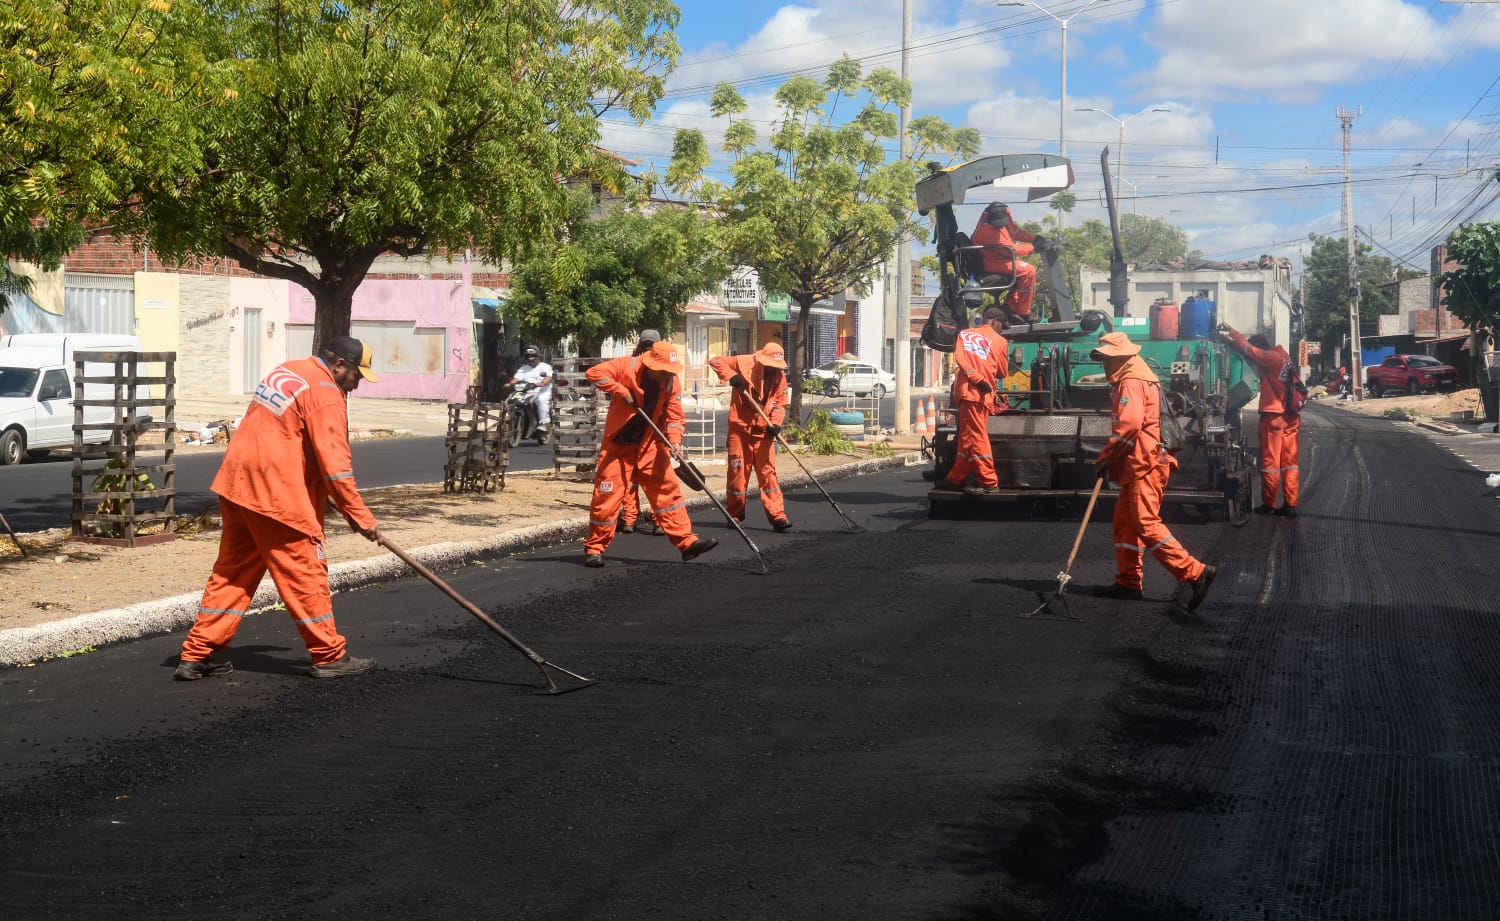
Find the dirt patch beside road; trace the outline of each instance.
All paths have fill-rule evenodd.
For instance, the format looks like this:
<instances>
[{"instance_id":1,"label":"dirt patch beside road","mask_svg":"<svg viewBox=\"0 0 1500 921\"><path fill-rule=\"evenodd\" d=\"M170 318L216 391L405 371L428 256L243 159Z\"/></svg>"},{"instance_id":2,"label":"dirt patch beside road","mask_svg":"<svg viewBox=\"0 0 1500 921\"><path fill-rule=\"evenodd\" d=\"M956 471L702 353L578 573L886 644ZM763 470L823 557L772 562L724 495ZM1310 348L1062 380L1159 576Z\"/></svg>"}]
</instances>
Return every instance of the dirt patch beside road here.
<instances>
[{"instance_id":1,"label":"dirt patch beside road","mask_svg":"<svg viewBox=\"0 0 1500 921\"><path fill-rule=\"evenodd\" d=\"M1368 396L1360 402L1338 400L1334 397L1324 395L1322 402L1367 415L1381 416L1392 410L1400 410L1407 413L1441 421L1451 421L1454 413L1472 412L1474 421L1482 420L1483 410L1480 392L1476 387L1453 392L1412 395L1405 394L1372 398Z\"/></svg>"}]
</instances>

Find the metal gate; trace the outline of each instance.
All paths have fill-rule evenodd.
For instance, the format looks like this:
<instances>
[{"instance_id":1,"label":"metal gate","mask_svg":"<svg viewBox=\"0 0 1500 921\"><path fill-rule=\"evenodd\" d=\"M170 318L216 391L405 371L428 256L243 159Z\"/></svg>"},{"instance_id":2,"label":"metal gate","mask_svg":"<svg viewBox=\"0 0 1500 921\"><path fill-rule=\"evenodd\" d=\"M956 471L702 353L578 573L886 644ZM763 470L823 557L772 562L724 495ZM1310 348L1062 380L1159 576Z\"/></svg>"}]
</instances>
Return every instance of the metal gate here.
<instances>
[{"instance_id":1,"label":"metal gate","mask_svg":"<svg viewBox=\"0 0 1500 921\"><path fill-rule=\"evenodd\" d=\"M127 335L135 335L135 292L133 275L109 275L86 273L64 273L64 333L97 333Z\"/></svg>"}]
</instances>

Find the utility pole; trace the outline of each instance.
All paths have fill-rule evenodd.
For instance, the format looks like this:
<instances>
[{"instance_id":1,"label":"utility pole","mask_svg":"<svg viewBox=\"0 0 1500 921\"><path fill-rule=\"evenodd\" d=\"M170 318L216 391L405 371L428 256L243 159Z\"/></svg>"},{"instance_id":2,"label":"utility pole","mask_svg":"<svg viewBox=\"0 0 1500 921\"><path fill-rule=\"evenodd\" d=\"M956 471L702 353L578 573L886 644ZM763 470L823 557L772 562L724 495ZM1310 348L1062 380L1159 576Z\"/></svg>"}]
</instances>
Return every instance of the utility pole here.
<instances>
[{"instance_id":1,"label":"utility pole","mask_svg":"<svg viewBox=\"0 0 1500 921\"><path fill-rule=\"evenodd\" d=\"M1362 110L1350 111L1340 107L1336 113L1342 125L1343 147L1343 224L1346 240L1350 314L1350 351L1348 363L1352 393L1356 401L1363 400L1363 377L1361 364L1360 315L1360 293L1352 211L1351 158L1352 121L1362 114Z\"/></svg>"},{"instance_id":2,"label":"utility pole","mask_svg":"<svg viewBox=\"0 0 1500 921\"><path fill-rule=\"evenodd\" d=\"M897 302L895 322L893 359L895 382L895 400L894 429L899 434L910 433L911 417L912 364L910 327L912 275L909 237L903 233L897 245ZM910 48L912 37L912 0L903 0L902 17L901 78L910 83ZM912 109L909 100L902 105L899 116L899 156L904 164L911 156L911 144L908 132Z\"/></svg>"}]
</instances>

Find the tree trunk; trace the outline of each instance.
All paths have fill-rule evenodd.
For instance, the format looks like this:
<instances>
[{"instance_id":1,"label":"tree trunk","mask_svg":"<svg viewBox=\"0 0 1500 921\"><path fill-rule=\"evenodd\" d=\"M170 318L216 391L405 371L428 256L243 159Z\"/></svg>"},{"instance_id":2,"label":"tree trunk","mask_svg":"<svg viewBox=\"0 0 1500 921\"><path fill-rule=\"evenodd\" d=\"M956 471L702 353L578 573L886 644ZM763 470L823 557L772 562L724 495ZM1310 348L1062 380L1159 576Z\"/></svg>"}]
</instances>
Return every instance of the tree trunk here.
<instances>
[{"instance_id":1,"label":"tree trunk","mask_svg":"<svg viewBox=\"0 0 1500 921\"><path fill-rule=\"evenodd\" d=\"M311 289L315 303L314 341L313 346L314 354L318 354L333 338L350 335L352 316L352 300L355 286L335 284L319 285Z\"/></svg>"},{"instance_id":2,"label":"tree trunk","mask_svg":"<svg viewBox=\"0 0 1500 921\"><path fill-rule=\"evenodd\" d=\"M797 302L799 307L797 324L789 324L786 352L788 363L788 381L792 389L792 394L789 409L789 418L799 425L803 424L802 409L803 387L803 369L806 365L804 352L811 337L806 334L813 299L805 299L798 297Z\"/></svg>"}]
</instances>

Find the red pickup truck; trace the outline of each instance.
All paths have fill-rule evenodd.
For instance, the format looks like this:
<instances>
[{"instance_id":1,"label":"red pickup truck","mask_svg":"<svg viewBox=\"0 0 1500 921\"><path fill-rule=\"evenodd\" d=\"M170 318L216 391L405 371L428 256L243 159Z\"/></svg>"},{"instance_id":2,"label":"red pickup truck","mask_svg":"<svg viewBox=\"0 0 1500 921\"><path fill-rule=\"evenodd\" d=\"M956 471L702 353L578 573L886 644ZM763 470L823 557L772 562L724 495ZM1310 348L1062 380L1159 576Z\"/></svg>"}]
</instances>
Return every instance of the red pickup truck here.
<instances>
[{"instance_id":1,"label":"red pickup truck","mask_svg":"<svg viewBox=\"0 0 1500 921\"><path fill-rule=\"evenodd\" d=\"M1427 391L1456 389L1457 374L1455 368L1427 355L1392 355L1386 357L1380 365L1367 368L1365 390L1373 398L1389 392L1404 392L1412 394Z\"/></svg>"}]
</instances>

